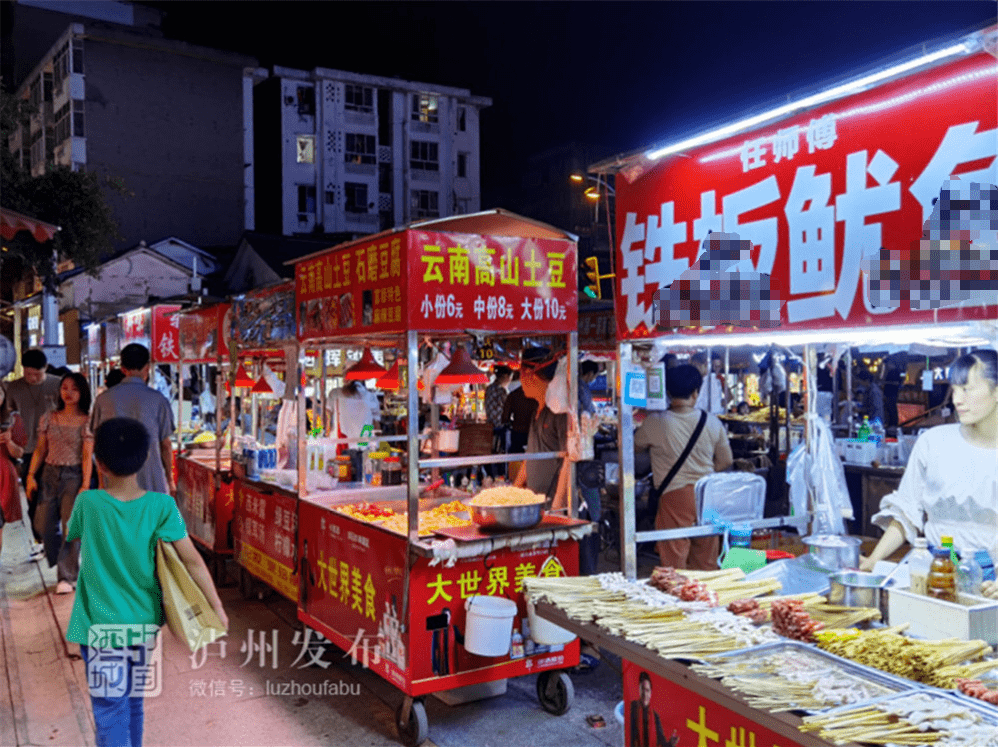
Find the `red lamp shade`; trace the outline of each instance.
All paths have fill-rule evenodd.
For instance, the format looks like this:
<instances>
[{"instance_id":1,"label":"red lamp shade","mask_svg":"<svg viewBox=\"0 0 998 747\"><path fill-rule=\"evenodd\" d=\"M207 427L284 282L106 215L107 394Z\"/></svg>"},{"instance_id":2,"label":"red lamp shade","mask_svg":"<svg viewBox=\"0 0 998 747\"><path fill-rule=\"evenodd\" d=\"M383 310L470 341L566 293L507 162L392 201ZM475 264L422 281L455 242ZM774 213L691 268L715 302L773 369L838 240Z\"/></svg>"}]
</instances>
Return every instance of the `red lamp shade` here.
<instances>
[{"instance_id":1,"label":"red lamp shade","mask_svg":"<svg viewBox=\"0 0 998 747\"><path fill-rule=\"evenodd\" d=\"M374 358L370 348L365 348L362 359L344 373L344 380L365 380L373 378L381 378L387 373L386 369L379 365Z\"/></svg>"},{"instance_id":2,"label":"red lamp shade","mask_svg":"<svg viewBox=\"0 0 998 747\"><path fill-rule=\"evenodd\" d=\"M255 383L253 379L249 377L243 364L240 364L237 370L235 384L236 388L243 387L250 388L254 386Z\"/></svg>"},{"instance_id":3,"label":"red lamp shade","mask_svg":"<svg viewBox=\"0 0 998 747\"><path fill-rule=\"evenodd\" d=\"M261 394L272 394L273 390L267 380L265 375L261 375L260 379L252 386L251 392Z\"/></svg>"},{"instance_id":4,"label":"red lamp shade","mask_svg":"<svg viewBox=\"0 0 998 747\"><path fill-rule=\"evenodd\" d=\"M488 376L474 364L464 346L457 346L449 363L438 375L435 380L435 384L439 386L470 384L483 384L488 383Z\"/></svg>"},{"instance_id":5,"label":"red lamp shade","mask_svg":"<svg viewBox=\"0 0 998 747\"><path fill-rule=\"evenodd\" d=\"M396 359L393 365L385 375L378 379L376 385L378 388L397 391L401 387L400 366L400 359ZM421 379L417 382L417 390L422 391L425 387Z\"/></svg>"}]
</instances>

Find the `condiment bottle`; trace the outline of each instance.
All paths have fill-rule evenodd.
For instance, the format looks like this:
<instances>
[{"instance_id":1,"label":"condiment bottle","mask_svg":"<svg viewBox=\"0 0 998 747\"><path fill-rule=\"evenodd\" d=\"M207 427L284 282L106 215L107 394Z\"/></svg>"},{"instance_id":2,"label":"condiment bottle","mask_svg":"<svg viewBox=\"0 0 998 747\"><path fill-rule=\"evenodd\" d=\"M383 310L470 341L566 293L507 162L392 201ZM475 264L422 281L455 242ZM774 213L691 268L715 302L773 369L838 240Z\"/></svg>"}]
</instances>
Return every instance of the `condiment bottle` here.
<instances>
[{"instance_id":1,"label":"condiment bottle","mask_svg":"<svg viewBox=\"0 0 998 747\"><path fill-rule=\"evenodd\" d=\"M983 582L983 571L976 559L977 550L973 548L964 548L960 553L960 560L957 570L957 587L959 592L964 594L979 595L981 586Z\"/></svg>"},{"instance_id":2,"label":"condiment bottle","mask_svg":"<svg viewBox=\"0 0 998 747\"><path fill-rule=\"evenodd\" d=\"M934 598L950 602L956 602L956 568L950 557L951 547L944 546L933 549L933 558L928 577L927 595ZM943 537L944 544L947 539L952 539Z\"/></svg>"},{"instance_id":3,"label":"condiment bottle","mask_svg":"<svg viewBox=\"0 0 998 747\"><path fill-rule=\"evenodd\" d=\"M933 559L932 553L928 551L926 537L917 537L913 543L913 550L908 560L910 576L910 590L915 594L926 595L928 591L928 577Z\"/></svg>"}]
</instances>

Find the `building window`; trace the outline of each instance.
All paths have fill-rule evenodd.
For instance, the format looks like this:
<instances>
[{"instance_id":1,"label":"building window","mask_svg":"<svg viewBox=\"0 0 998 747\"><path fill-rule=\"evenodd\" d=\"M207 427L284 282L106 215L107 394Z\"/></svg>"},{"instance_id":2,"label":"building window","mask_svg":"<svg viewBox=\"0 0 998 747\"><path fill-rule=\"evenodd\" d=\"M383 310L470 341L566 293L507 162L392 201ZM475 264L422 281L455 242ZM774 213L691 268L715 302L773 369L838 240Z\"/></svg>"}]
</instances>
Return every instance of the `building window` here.
<instances>
[{"instance_id":1,"label":"building window","mask_svg":"<svg viewBox=\"0 0 998 747\"><path fill-rule=\"evenodd\" d=\"M410 168L432 171L439 171L438 144L433 142L419 141L413 140L410 144Z\"/></svg>"},{"instance_id":2,"label":"building window","mask_svg":"<svg viewBox=\"0 0 998 747\"><path fill-rule=\"evenodd\" d=\"M73 38L72 41L72 73L84 74L83 39Z\"/></svg>"},{"instance_id":3,"label":"building window","mask_svg":"<svg viewBox=\"0 0 998 747\"><path fill-rule=\"evenodd\" d=\"M54 78L57 85L59 84L69 76L69 42L66 42L56 54L53 62L54 74Z\"/></svg>"},{"instance_id":4,"label":"building window","mask_svg":"<svg viewBox=\"0 0 998 747\"><path fill-rule=\"evenodd\" d=\"M55 139L57 143L61 143L72 135L70 113L71 105L68 101L55 113Z\"/></svg>"},{"instance_id":5,"label":"building window","mask_svg":"<svg viewBox=\"0 0 998 747\"><path fill-rule=\"evenodd\" d=\"M315 137L312 135L298 135L296 140L297 144L297 163L310 164L315 164Z\"/></svg>"},{"instance_id":6,"label":"building window","mask_svg":"<svg viewBox=\"0 0 998 747\"><path fill-rule=\"evenodd\" d=\"M461 178L466 178L468 175L468 170L470 158L470 153L466 152L459 152L457 158L457 176Z\"/></svg>"},{"instance_id":7,"label":"building window","mask_svg":"<svg viewBox=\"0 0 998 747\"><path fill-rule=\"evenodd\" d=\"M331 189L327 189L325 192L325 204L329 205L333 205L335 202L335 191Z\"/></svg>"},{"instance_id":8,"label":"building window","mask_svg":"<svg viewBox=\"0 0 998 747\"><path fill-rule=\"evenodd\" d=\"M425 190L411 190L411 217L416 218L432 218L439 217L439 197L437 192Z\"/></svg>"},{"instance_id":9,"label":"building window","mask_svg":"<svg viewBox=\"0 0 998 747\"><path fill-rule=\"evenodd\" d=\"M307 115L311 116L315 114L315 91L313 86L297 86L297 103L299 115Z\"/></svg>"},{"instance_id":10,"label":"building window","mask_svg":"<svg viewBox=\"0 0 998 747\"><path fill-rule=\"evenodd\" d=\"M44 129L40 129L31 136L31 151L30 168L34 168L35 166L43 163L45 154Z\"/></svg>"},{"instance_id":11,"label":"building window","mask_svg":"<svg viewBox=\"0 0 998 747\"><path fill-rule=\"evenodd\" d=\"M345 153L344 157L345 163L362 164L375 164L377 159L376 140L373 135L346 133L345 138Z\"/></svg>"},{"instance_id":12,"label":"building window","mask_svg":"<svg viewBox=\"0 0 998 747\"><path fill-rule=\"evenodd\" d=\"M466 131L466 115L467 111L466 107L458 107L457 112L457 129L462 132Z\"/></svg>"},{"instance_id":13,"label":"building window","mask_svg":"<svg viewBox=\"0 0 998 747\"><path fill-rule=\"evenodd\" d=\"M470 200L466 198L460 198L456 200L456 214L460 214L462 215L470 213Z\"/></svg>"},{"instance_id":14,"label":"building window","mask_svg":"<svg viewBox=\"0 0 998 747\"><path fill-rule=\"evenodd\" d=\"M50 103L53 99L53 74L48 72L44 72L42 77L43 79L43 100Z\"/></svg>"},{"instance_id":15,"label":"building window","mask_svg":"<svg viewBox=\"0 0 998 747\"><path fill-rule=\"evenodd\" d=\"M393 192L393 168L391 163L380 163L378 166L378 184L379 192L387 194Z\"/></svg>"},{"instance_id":16,"label":"building window","mask_svg":"<svg viewBox=\"0 0 998 747\"><path fill-rule=\"evenodd\" d=\"M373 88L364 86L352 84L345 84L345 102L344 107L346 110L367 113L373 113Z\"/></svg>"},{"instance_id":17,"label":"building window","mask_svg":"<svg viewBox=\"0 0 998 747\"><path fill-rule=\"evenodd\" d=\"M78 100L73 100L73 135L76 137L85 137L85 118L84 101Z\"/></svg>"},{"instance_id":18,"label":"building window","mask_svg":"<svg viewBox=\"0 0 998 747\"><path fill-rule=\"evenodd\" d=\"M297 185L298 197L298 215L299 221L304 221L315 214L316 210L316 188L311 185Z\"/></svg>"},{"instance_id":19,"label":"building window","mask_svg":"<svg viewBox=\"0 0 998 747\"><path fill-rule=\"evenodd\" d=\"M413 105L411 117L413 121L428 123L438 123L438 100L436 96L421 94L415 94L412 99Z\"/></svg>"},{"instance_id":20,"label":"building window","mask_svg":"<svg viewBox=\"0 0 998 747\"><path fill-rule=\"evenodd\" d=\"M359 183L345 182L345 190L346 204L345 209L346 213L364 214L368 213L369 208L368 195L368 186L363 183Z\"/></svg>"},{"instance_id":21,"label":"building window","mask_svg":"<svg viewBox=\"0 0 998 747\"><path fill-rule=\"evenodd\" d=\"M41 104L42 98L42 89L41 78L40 76L31 83L30 90L29 102L32 107L37 107Z\"/></svg>"}]
</instances>

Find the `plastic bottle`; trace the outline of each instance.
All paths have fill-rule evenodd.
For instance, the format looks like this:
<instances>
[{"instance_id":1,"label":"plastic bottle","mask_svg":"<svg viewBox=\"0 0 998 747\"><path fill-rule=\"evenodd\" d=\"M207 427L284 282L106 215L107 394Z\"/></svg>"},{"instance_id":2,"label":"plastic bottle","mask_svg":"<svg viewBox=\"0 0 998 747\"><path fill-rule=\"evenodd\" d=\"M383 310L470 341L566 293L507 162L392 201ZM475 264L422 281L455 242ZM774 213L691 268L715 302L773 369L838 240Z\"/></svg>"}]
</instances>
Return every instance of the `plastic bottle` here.
<instances>
[{"instance_id":1,"label":"plastic bottle","mask_svg":"<svg viewBox=\"0 0 998 747\"><path fill-rule=\"evenodd\" d=\"M875 440L878 446L883 444L885 432L882 422L879 418L874 418L871 425L871 431L868 440Z\"/></svg>"},{"instance_id":2,"label":"plastic bottle","mask_svg":"<svg viewBox=\"0 0 998 747\"><path fill-rule=\"evenodd\" d=\"M927 541L923 536L914 540L913 544L914 548L908 560L910 576L910 589L912 593L926 595L928 591L928 577L933 558L932 553L927 550Z\"/></svg>"},{"instance_id":3,"label":"plastic bottle","mask_svg":"<svg viewBox=\"0 0 998 747\"><path fill-rule=\"evenodd\" d=\"M956 568L950 557L951 549L945 546L933 549L933 558L928 577L927 596L949 602L956 602Z\"/></svg>"},{"instance_id":4,"label":"plastic bottle","mask_svg":"<svg viewBox=\"0 0 998 747\"><path fill-rule=\"evenodd\" d=\"M867 441L871 432L869 417L864 415L862 423L858 430L857 437L859 441Z\"/></svg>"},{"instance_id":5,"label":"plastic bottle","mask_svg":"<svg viewBox=\"0 0 998 747\"><path fill-rule=\"evenodd\" d=\"M980 588L983 582L983 571L976 559L977 548L965 548L960 551L960 560L957 570L957 589L961 594L980 595Z\"/></svg>"}]
</instances>

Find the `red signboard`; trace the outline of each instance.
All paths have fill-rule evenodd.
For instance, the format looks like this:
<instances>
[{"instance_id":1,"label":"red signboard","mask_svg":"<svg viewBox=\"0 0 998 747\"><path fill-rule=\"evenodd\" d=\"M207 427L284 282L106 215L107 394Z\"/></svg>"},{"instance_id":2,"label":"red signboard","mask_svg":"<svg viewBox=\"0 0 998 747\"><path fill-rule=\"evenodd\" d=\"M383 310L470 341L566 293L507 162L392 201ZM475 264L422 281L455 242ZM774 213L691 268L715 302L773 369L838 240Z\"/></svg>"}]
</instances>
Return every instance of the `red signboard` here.
<instances>
[{"instance_id":1,"label":"red signboard","mask_svg":"<svg viewBox=\"0 0 998 747\"><path fill-rule=\"evenodd\" d=\"M295 289L291 280L266 288L249 291L234 302L230 328L232 339L237 341L240 354L271 351L296 342Z\"/></svg>"},{"instance_id":2,"label":"red signboard","mask_svg":"<svg viewBox=\"0 0 998 747\"><path fill-rule=\"evenodd\" d=\"M578 660L578 642L558 647L535 646L529 639L522 589L524 577L578 575L578 545L571 542L525 550L501 549L484 556L461 559L453 567L430 566L428 558L420 558L411 569L408 595L404 589L405 538L304 500L300 502L302 554L310 568L299 604L299 617L338 644L350 648L358 660L411 695L417 695L534 672L573 666ZM517 614L513 622L509 654L487 658L469 652L464 645L467 622L466 605L473 596L500 596L517 602ZM408 617L403 606L408 599L410 607Z\"/></svg>"},{"instance_id":3,"label":"red signboard","mask_svg":"<svg viewBox=\"0 0 998 747\"><path fill-rule=\"evenodd\" d=\"M231 304L220 304L206 308L187 311L180 317L179 336L180 347L184 363L215 363L220 356L223 360L228 358L228 342L231 319Z\"/></svg>"},{"instance_id":4,"label":"red signboard","mask_svg":"<svg viewBox=\"0 0 998 747\"><path fill-rule=\"evenodd\" d=\"M138 309L119 315L121 326L120 347L130 344L139 344L143 345L151 350L151 309ZM120 354L120 348L114 352Z\"/></svg>"},{"instance_id":5,"label":"red signboard","mask_svg":"<svg viewBox=\"0 0 998 747\"><path fill-rule=\"evenodd\" d=\"M235 508L233 526L233 541L237 562L248 571L291 600L298 601L298 580L295 568L297 525L296 505L299 501L295 496L281 492L260 491L238 480L235 484Z\"/></svg>"},{"instance_id":6,"label":"red signboard","mask_svg":"<svg viewBox=\"0 0 998 747\"><path fill-rule=\"evenodd\" d=\"M161 363L178 363L180 359L179 354L179 316L175 313L180 309L180 305L158 305L152 309L152 346L150 350L154 362Z\"/></svg>"},{"instance_id":7,"label":"red signboard","mask_svg":"<svg viewBox=\"0 0 998 747\"><path fill-rule=\"evenodd\" d=\"M623 659L623 686L625 729L625 744L634 747L665 745L672 747L689 747L709 745L726 745L732 747L791 747L796 743L740 715L719 705L704 696L647 671L631 661Z\"/></svg>"},{"instance_id":8,"label":"red signboard","mask_svg":"<svg viewBox=\"0 0 998 747\"><path fill-rule=\"evenodd\" d=\"M215 552L231 552L230 536L234 528L230 527L234 512L234 493L232 483L221 479L220 486L216 489L215 470L190 458L178 458L176 462L177 502L189 533L195 541Z\"/></svg>"},{"instance_id":9,"label":"red signboard","mask_svg":"<svg viewBox=\"0 0 998 747\"><path fill-rule=\"evenodd\" d=\"M508 332L575 332L577 316L577 248L568 240L449 234L408 231L409 275L411 283L407 306L410 329L444 331L478 329Z\"/></svg>"},{"instance_id":10,"label":"red signboard","mask_svg":"<svg viewBox=\"0 0 998 747\"><path fill-rule=\"evenodd\" d=\"M306 339L369 333L399 333L407 329L423 331L450 331L472 329L518 332L567 332L575 329L577 302L577 259L575 243L563 240L408 231L331 252L296 265L296 299L299 338Z\"/></svg>"},{"instance_id":11,"label":"red signboard","mask_svg":"<svg viewBox=\"0 0 998 747\"><path fill-rule=\"evenodd\" d=\"M616 316L619 339L656 336L653 297L693 264L709 231L736 234L752 243L751 259L755 272L771 275L771 287L783 303L780 329L834 328L995 317L996 306L966 305L962 308L916 311L904 299L896 310L873 306L860 261L885 249L906 251L919 239L944 181L955 176L967 182L998 183L998 131L995 102L998 97L998 64L990 53L978 52L829 103L806 112L709 145L623 169L616 178L617 228ZM716 303L731 310L735 299L720 297ZM741 286L740 293L759 293Z\"/></svg>"},{"instance_id":12,"label":"red signboard","mask_svg":"<svg viewBox=\"0 0 998 747\"><path fill-rule=\"evenodd\" d=\"M403 234L399 233L379 240L329 252L319 257L296 265L296 298L298 310L299 336L303 339L362 333L399 332L405 329L405 314L406 282Z\"/></svg>"}]
</instances>

